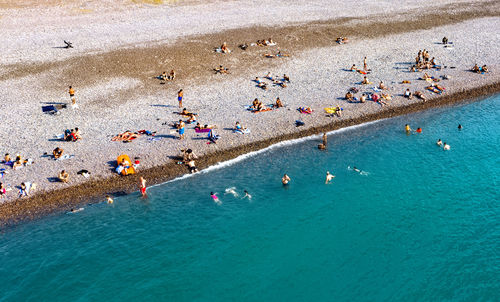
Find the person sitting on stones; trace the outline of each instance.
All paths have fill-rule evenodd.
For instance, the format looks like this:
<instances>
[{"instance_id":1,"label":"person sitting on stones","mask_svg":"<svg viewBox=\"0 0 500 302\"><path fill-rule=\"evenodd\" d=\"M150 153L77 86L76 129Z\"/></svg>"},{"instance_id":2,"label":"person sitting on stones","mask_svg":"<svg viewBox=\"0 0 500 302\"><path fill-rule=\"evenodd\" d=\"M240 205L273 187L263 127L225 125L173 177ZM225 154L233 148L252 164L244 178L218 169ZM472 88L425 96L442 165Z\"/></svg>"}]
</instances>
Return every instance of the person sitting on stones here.
<instances>
[{"instance_id":1,"label":"person sitting on stones","mask_svg":"<svg viewBox=\"0 0 500 302\"><path fill-rule=\"evenodd\" d=\"M63 170L59 173L58 178L61 182L67 183L69 179L69 174L64 170Z\"/></svg>"}]
</instances>

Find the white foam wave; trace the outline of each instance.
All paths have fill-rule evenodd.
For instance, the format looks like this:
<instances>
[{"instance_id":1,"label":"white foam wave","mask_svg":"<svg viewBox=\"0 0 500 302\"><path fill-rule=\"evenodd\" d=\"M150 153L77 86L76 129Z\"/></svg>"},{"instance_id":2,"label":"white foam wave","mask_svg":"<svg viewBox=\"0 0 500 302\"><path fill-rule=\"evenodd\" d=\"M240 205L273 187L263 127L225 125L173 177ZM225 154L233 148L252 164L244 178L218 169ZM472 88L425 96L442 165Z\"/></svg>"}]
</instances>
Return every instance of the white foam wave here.
<instances>
[{"instance_id":1,"label":"white foam wave","mask_svg":"<svg viewBox=\"0 0 500 302\"><path fill-rule=\"evenodd\" d=\"M276 143L262 149L243 154L232 159L222 162L220 162L207 168L202 170L197 173L191 174L185 174L179 177L173 179L166 182L150 186L152 187L170 183L182 180L200 174L204 174L230 166L262 153L279 148L292 145L298 144L303 142L321 138L323 134L317 134L309 136L296 139L288 140ZM327 136L328 135L338 134L360 128L377 123L386 119L382 119L373 121L347 127L327 132Z\"/></svg>"}]
</instances>

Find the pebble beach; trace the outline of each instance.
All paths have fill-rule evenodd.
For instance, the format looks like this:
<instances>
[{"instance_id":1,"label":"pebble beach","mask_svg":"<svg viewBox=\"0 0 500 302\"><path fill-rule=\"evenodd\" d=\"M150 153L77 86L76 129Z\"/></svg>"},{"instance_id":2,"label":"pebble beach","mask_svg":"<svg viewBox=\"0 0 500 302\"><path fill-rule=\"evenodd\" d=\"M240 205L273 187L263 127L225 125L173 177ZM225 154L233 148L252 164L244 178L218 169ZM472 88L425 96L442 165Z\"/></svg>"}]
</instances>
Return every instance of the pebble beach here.
<instances>
[{"instance_id":1,"label":"pebble beach","mask_svg":"<svg viewBox=\"0 0 500 302\"><path fill-rule=\"evenodd\" d=\"M0 92L0 134L0 152L32 159L34 163L17 170L4 166L7 172L0 181L11 190L0 201L0 224L8 224L66 210L79 204L83 197L102 201L105 195L125 194L137 190L138 176L148 178L148 185L165 181L189 172L185 166L177 164L181 149L191 148L200 158L198 166L202 168L282 140L315 134L345 126L466 100L498 92L500 87L498 54L500 19L500 1L402 1L397 6L389 1L334 2L318 0L305 3L285 1L254 4L241 1L68 1L50 1L46 4L0 2ZM180 119L176 93L181 88L184 92L183 107L198 114L200 124L215 124L220 140L209 145L206 134L195 133L193 125L186 125L186 139L179 140L177 131L169 125ZM352 86L358 89L357 98L363 93L371 93L381 80L392 98L385 107L375 102L348 102L343 96ZM115 173L116 159L121 153L140 160L137 175L121 177ZM426 49L442 68L415 72L409 72L418 50ZM286 107L256 114L245 109L256 97L267 105L274 103L278 96ZM155 136L142 135L128 144L110 139L126 130L155 132ZM437 79L446 90L440 95L424 89L430 84L420 79L425 73ZM80 128L83 139L76 142L63 142L54 137L76 127ZM37 189L28 197L18 199L16 186L23 182L37 183ZM371 72L365 76L373 83L362 86L363 75L349 70L353 64L361 68L365 56ZM274 76L289 75L290 81L284 89L263 78L269 73ZM72 158L57 162L49 156L56 147L63 148ZM43 113L42 106L68 104L57 116ZM428 100L403 98L406 88L424 93ZM176 80L163 82L154 77L172 69L176 70ZM64 183L53 180L63 168L70 174L70 182ZM341 116L328 116L323 109L335 106L343 108ZM247 134L233 133L236 120L252 131ZM473 65L488 65L489 73L481 74L470 72ZM74 88L78 108L72 108L67 89L70 85ZM271 38L276 42L275 46L252 46L257 40ZM232 53L224 54L213 51L225 41ZM263 90L253 81L257 76L268 83L268 90ZM220 65L229 68L230 74L215 74L213 69ZM290 56L269 58L265 54L279 51ZM313 114L300 114L298 107L311 107ZM349 37L349 43L336 44L337 37ZM76 173L83 169L91 171L89 179ZM64 48L64 40L71 41L74 48ZM444 46L441 41L445 35L452 44ZM249 44L246 50L239 48L239 44ZM297 119L306 125L296 128Z\"/></svg>"}]
</instances>

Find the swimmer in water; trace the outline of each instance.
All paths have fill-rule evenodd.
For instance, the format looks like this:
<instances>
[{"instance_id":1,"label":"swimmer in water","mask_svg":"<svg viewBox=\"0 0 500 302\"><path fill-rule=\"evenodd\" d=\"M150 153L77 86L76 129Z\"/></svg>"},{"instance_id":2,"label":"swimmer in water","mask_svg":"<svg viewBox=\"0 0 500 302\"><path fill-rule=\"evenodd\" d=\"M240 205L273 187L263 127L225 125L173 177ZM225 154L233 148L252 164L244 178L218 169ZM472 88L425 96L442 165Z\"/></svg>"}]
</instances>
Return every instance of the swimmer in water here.
<instances>
[{"instance_id":1,"label":"swimmer in water","mask_svg":"<svg viewBox=\"0 0 500 302\"><path fill-rule=\"evenodd\" d=\"M140 191L143 197L147 197L146 190L146 181L141 175L140 180Z\"/></svg>"},{"instance_id":2,"label":"swimmer in water","mask_svg":"<svg viewBox=\"0 0 500 302\"><path fill-rule=\"evenodd\" d=\"M405 130L408 135L412 130L409 125L410 124L406 124L405 126Z\"/></svg>"},{"instance_id":3,"label":"swimmer in water","mask_svg":"<svg viewBox=\"0 0 500 302\"><path fill-rule=\"evenodd\" d=\"M354 165L353 170L356 172L361 173L362 171L356 167Z\"/></svg>"},{"instance_id":4,"label":"swimmer in water","mask_svg":"<svg viewBox=\"0 0 500 302\"><path fill-rule=\"evenodd\" d=\"M450 145L448 145L445 141L443 145L443 150L450 150Z\"/></svg>"},{"instance_id":5,"label":"swimmer in water","mask_svg":"<svg viewBox=\"0 0 500 302\"><path fill-rule=\"evenodd\" d=\"M106 201L108 204L112 204L114 201L111 197L110 195L106 195Z\"/></svg>"},{"instance_id":6,"label":"swimmer in water","mask_svg":"<svg viewBox=\"0 0 500 302\"><path fill-rule=\"evenodd\" d=\"M421 127L417 128L415 132L418 133L422 133L422 129L420 128Z\"/></svg>"},{"instance_id":7,"label":"swimmer in water","mask_svg":"<svg viewBox=\"0 0 500 302\"><path fill-rule=\"evenodd\" d=\"M327 171L326 176L325 184L328 184L335 176L329 173L329 171Z\"/></svg>"},{"instance_id":8,"label":"swimmer in water","mask_svg":"<svg viewBox=\"0 0 500 302\"><path fill-rule=\"evenodd\" d=\"M283 174L285 175L281 178L283 179L281 180L283 185L287 185L290 181L291 180L289 176L287 174Z\"/></svg>"},{"instance_id":9,"label":"swimmer in water","mask_svg":"<svg viewBox=\"0 0 500 302\"><path fill-rule=\"evenodd\" d=\"M234 187L229 188L225 189L225 194L231 194L235 197L238 197L239 195L235 190L236 188Z\"/></svg>"},{"instance_id":10,"label":"swimmer in water","mask_svg":"<svg viewBox=\"0 0 500 302\"><path fill-rule=\"evenodd\" d=\"M463 128L461 124L458 125L458 130L462 130L462 128Z\"/></svg>"},{"instance_id":11,"label":"swimmer in water","mask_svg":"<svg viewBox=\"0 0 500 302\"><path fill-rule=\"evenodd\" d=\"M443 144L441 139L437 139L439 140L435 143L439 146L443 146L441 145Z\"/></svg>"},{"instance_id":12,"label":"swimmer in water","mask_svg":"<svg viewBox=\"0 0 500 302\"><path fill-rule=\"evenodd\" d=\"M247 190L244 190L244 194L246 194L242 197L245 198L251 199L252 197L248 192Z\"/></svg>"},{"instance_id":13,"label":"swimmer in water","mask_svg":"<svg viewBox=\"0 0 500 302\"><path fill-rule=\"evenodd\" d=\"M80 208L76 209L72 209L67 213L76 213L84 210L84 208Z\"/></svg>"},{"instance_id":14,"label":"swimmer in water","mask_svg":"<svg viewBox=\"0 0 500 302\"><path fill-rule=\"evenodd\" d=\"M218 204L221 204L221 202L217 196L216 193L212 192L211 191L210 195L214 202Z\"/></svg>"}]
</instances>

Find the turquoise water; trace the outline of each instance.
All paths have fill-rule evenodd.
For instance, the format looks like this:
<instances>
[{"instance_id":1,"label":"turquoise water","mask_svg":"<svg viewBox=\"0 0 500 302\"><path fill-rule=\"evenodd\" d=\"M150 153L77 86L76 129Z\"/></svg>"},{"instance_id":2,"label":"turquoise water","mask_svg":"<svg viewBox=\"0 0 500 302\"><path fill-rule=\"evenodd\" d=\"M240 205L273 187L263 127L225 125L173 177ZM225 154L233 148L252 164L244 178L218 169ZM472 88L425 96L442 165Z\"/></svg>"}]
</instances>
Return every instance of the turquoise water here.
<instances>
[{"instance_id":1,"label":"turquoise water","mask_svg":"<svg viewBox=\"0 0 500 302\"><path fill-rule=\"evenodd\" d=\"M113 205L101 204L88 206L80 213L59 215L6 230L0 236L0 301L500 301L500 261L499 130L500 96L478 102L449 108L443 108L382 121L362 127L330 135L328 151L317 151L318 138L266 151L231 166L148 189L150 198L144 201L137 194L116 198ZM224 193L225 189L234 186L240 195L245 188L253 195L250 200ZM424 129L422 134L406 135L403 130L405 123ZM434 144L438 137L450 144L451 151L444 151ZM281 186L280 179L285 172L293 179L288 187ZM330 185L324 183L326 170L337 176ZM223 204L217 205L210 198L210 191L217 192ZM363 176L347 168L354 165L369 173ZM458 122L465 127L458 132Z\"/></svg>"}]
</instances>

